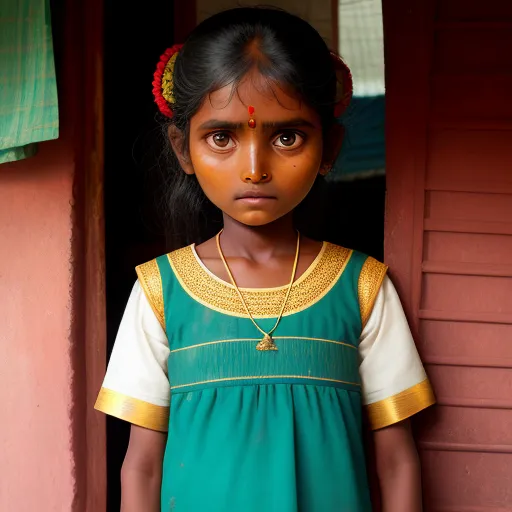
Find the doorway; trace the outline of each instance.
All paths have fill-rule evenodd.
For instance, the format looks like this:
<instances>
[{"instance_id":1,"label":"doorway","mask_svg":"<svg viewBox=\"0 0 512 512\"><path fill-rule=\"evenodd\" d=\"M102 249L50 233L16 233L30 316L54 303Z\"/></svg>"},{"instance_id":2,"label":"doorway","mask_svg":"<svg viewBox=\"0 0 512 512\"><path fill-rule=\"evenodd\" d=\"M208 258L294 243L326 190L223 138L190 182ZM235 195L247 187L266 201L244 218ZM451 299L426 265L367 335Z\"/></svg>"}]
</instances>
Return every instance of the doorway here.
<instances>
[{"instance_id":1,"label":"doorway","mask_svg":"<svg viewBox=\"0 0 512 512\"><path fill-rule=\"evenodd\" d=\"M160 173L156 164L161 146L161 134L155 118L155 110L151 89L152 75L162 49L173 43L173 1L154 0L125 6L121 10L115 3L105 2L104 58L105 130L105 168L104 189L105 195L107 339L107 359L111 352L119 324L129 295L136 278L134 267L166 251L156 192L161 189ZM107 511L118 512L120 501L120 470L129 439L129 424L115 418L107 417Z\"/></svg>"}]
</instances>

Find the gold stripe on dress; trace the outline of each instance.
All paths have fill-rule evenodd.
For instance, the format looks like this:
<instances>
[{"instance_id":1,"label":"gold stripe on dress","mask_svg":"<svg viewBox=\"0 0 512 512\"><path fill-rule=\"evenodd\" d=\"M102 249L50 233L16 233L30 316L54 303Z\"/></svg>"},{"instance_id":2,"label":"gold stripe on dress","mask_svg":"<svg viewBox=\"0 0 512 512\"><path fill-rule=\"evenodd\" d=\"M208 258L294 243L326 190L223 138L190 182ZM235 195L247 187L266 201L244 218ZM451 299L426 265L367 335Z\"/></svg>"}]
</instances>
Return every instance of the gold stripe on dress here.
<instances>
[{"instance_id":1,"label":"gold stripe on dress","mask_svg":"<svg viewBox=\"0 0 512 512\"><path fill-rule=\"evenodd\" d=\"M350 382L346 381L312 376L294 375L272 375L266 376L250 376L234 377L215 379L195 382L181 385L171 386L171 390L183 388L198 385L203 385L212 383L247 380L270 379L303 379L330 382L360 387L359 383Z\"/></svg>"},{"instance_id":2,"label":"gold stripe on dress","mask_svg":"<svg viewBox=\"0 0 512 512\"><path fill-rule=\"evenodd\" d=\"M435 397L429 381L430 380L426 379L416 385L397 394L377 402L366 405L367 412L369 417L371 428L377 430L394 424L404 420L410 417L435 403Z\"/></svg>"},{"instance_id":3,"label":"gold stripe on dress","mask_svg":"<svg viewBox=\"0 0 512 512\"><path fill-rule=\"evenodd\" d=\"M227 343L248 342L260 342L262 338L243 338L239 339L230 339L207 342L197 344L172 350L170 352L171 354L188 350L202 347L211 345ZM297 340L312 341L335 344L345 346L356 350L358 348L348 343L336 340L332 340L319 338L302 337L286 336L273 336L272 338L275 340Z\"/></svg>"},{"instance_id":4,"label":"gold stripe on dress","mask_svg":"<svg viewBox=\"0 0 512 512\"><path fill-rule=\"evenodd\" d=\"M371 257L368 257L362 267L358 283L358 292L362 327L364 328L371 314L379 291L387 271L388 267L384 264Z\"/></svg>"},{"instance_id":5,"label":"gold stripe on dress","mask_svg":"<svg viewBox=\"0 0 512 512\"><path fill-rule=\"evenodd\" d=\"M173 271L184 290L194 299L205 306L216 311L233 316L247 318L246 312L233 286L213 275L201 264L192 245L168 254L168 258ZM352 251L326 242L315 260L305 273L296 280L292 287L291 293L283 317L302 311L320 300L332 289L343 273L352 255ZM255 318L274 318L278 316L287 292L287 286L272 288L256 289L241 288L250 311Z\"/></svg>"},{"instance_id":6,"label":"gold stripe on dress","mask_svg":"<svg viewBox=\"0 0 512 512\"><path fill-rule=\"evenodd\" d=\"M137 265L136 270L139 280L149 302L157 318L165 332L165 319L163 293L163 289L161 276L157 261L154 259L146 263L138 266Z\"/></svg>"},{"instance_id":7,"label":"gold stripe on dress","mask_svg":"<svg viewBox=\"0 0 512 512\"><path fill-rule=\"evenodd\" d=\"M167 432L168 428L169 412L169 407L155 405L102 387L99 394L94 407L97 410L139 426L149 429L163 432Z\"/></svg>"}]
</instances>

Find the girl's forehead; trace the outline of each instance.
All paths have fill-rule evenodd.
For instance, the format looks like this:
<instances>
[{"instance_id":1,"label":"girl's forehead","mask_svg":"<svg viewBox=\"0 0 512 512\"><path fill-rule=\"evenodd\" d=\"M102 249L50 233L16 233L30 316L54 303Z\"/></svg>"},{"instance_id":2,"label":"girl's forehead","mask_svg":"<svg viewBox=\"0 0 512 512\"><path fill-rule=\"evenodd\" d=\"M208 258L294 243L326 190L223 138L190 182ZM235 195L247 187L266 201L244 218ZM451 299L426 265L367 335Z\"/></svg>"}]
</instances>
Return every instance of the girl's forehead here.
<instances>
[{"instance_id":1,"label":"girl's forehead","mask_svg":"<svg viewBox=\"0 0 512 512\"><path fill-rule=\"evenodd\" d=\"M302 112L305 107L304 103L298 94L291 85L278 82L264 76L256 71L252 71L242 78L241 82L234 84L229 84L221 88L210 93L203 106L215 110L228 110L234 113L242 110L246 112L249 106L254 107L256 115L264 111L273 111L277 112L282 110L298 112Z\"/></svg>"}]
</instances>

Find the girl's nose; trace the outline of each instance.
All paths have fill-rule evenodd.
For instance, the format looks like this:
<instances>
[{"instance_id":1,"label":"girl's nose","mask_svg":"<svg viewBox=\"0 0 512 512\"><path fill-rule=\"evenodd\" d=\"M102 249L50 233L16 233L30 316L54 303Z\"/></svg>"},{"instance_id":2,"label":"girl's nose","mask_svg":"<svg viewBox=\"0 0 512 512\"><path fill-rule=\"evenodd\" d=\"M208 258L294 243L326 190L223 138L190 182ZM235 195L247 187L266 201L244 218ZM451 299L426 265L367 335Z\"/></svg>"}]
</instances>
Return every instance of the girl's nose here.
<instances>
[{"instance_id":1,"label":"girl's nose","mask_svg":"<svg viewBox=\"0 0 512 512\"><path fill-rule=\"evenodd\" d=\"M252 169L242 173L241 177L243 182L252 183L262 183L270 181L271 177L270 172L262 172L257 169Z\"/></svg>"},{"instance_id":2,"label":"girl's nose","mask_svg":"<svg viewBox=\"0 0 512 512\"><path fill-rule=\"evenodd\" d=\"M249 183L264 183L270 181L272 177L270 171L266 169L263 163L265 159L257 150L257 149L255 144L250 147L241 177L242 181Z\"/></svg>"}]
</instances>

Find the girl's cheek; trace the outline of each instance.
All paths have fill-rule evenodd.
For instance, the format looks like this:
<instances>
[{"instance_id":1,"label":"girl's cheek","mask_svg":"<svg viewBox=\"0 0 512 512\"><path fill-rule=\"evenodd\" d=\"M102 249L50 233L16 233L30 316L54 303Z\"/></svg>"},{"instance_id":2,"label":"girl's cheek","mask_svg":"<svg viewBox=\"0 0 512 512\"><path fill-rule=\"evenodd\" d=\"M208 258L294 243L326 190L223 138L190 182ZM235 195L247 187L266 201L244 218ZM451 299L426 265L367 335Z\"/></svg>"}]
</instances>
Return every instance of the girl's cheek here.
<instances>
[{"instance_id":1,"label":"girl's cheek","mask_svg":"<svg viewBox=\"0 0 512 512\"><path fill-rule=\"evenodd\" d=\"M194 153L191 152L191 156L192 162L197 171L207 171L211 170L219 165L226 158L221 158L221 155L214 153L205 151L199 152Z\"/></svg>"}]
</instances>

